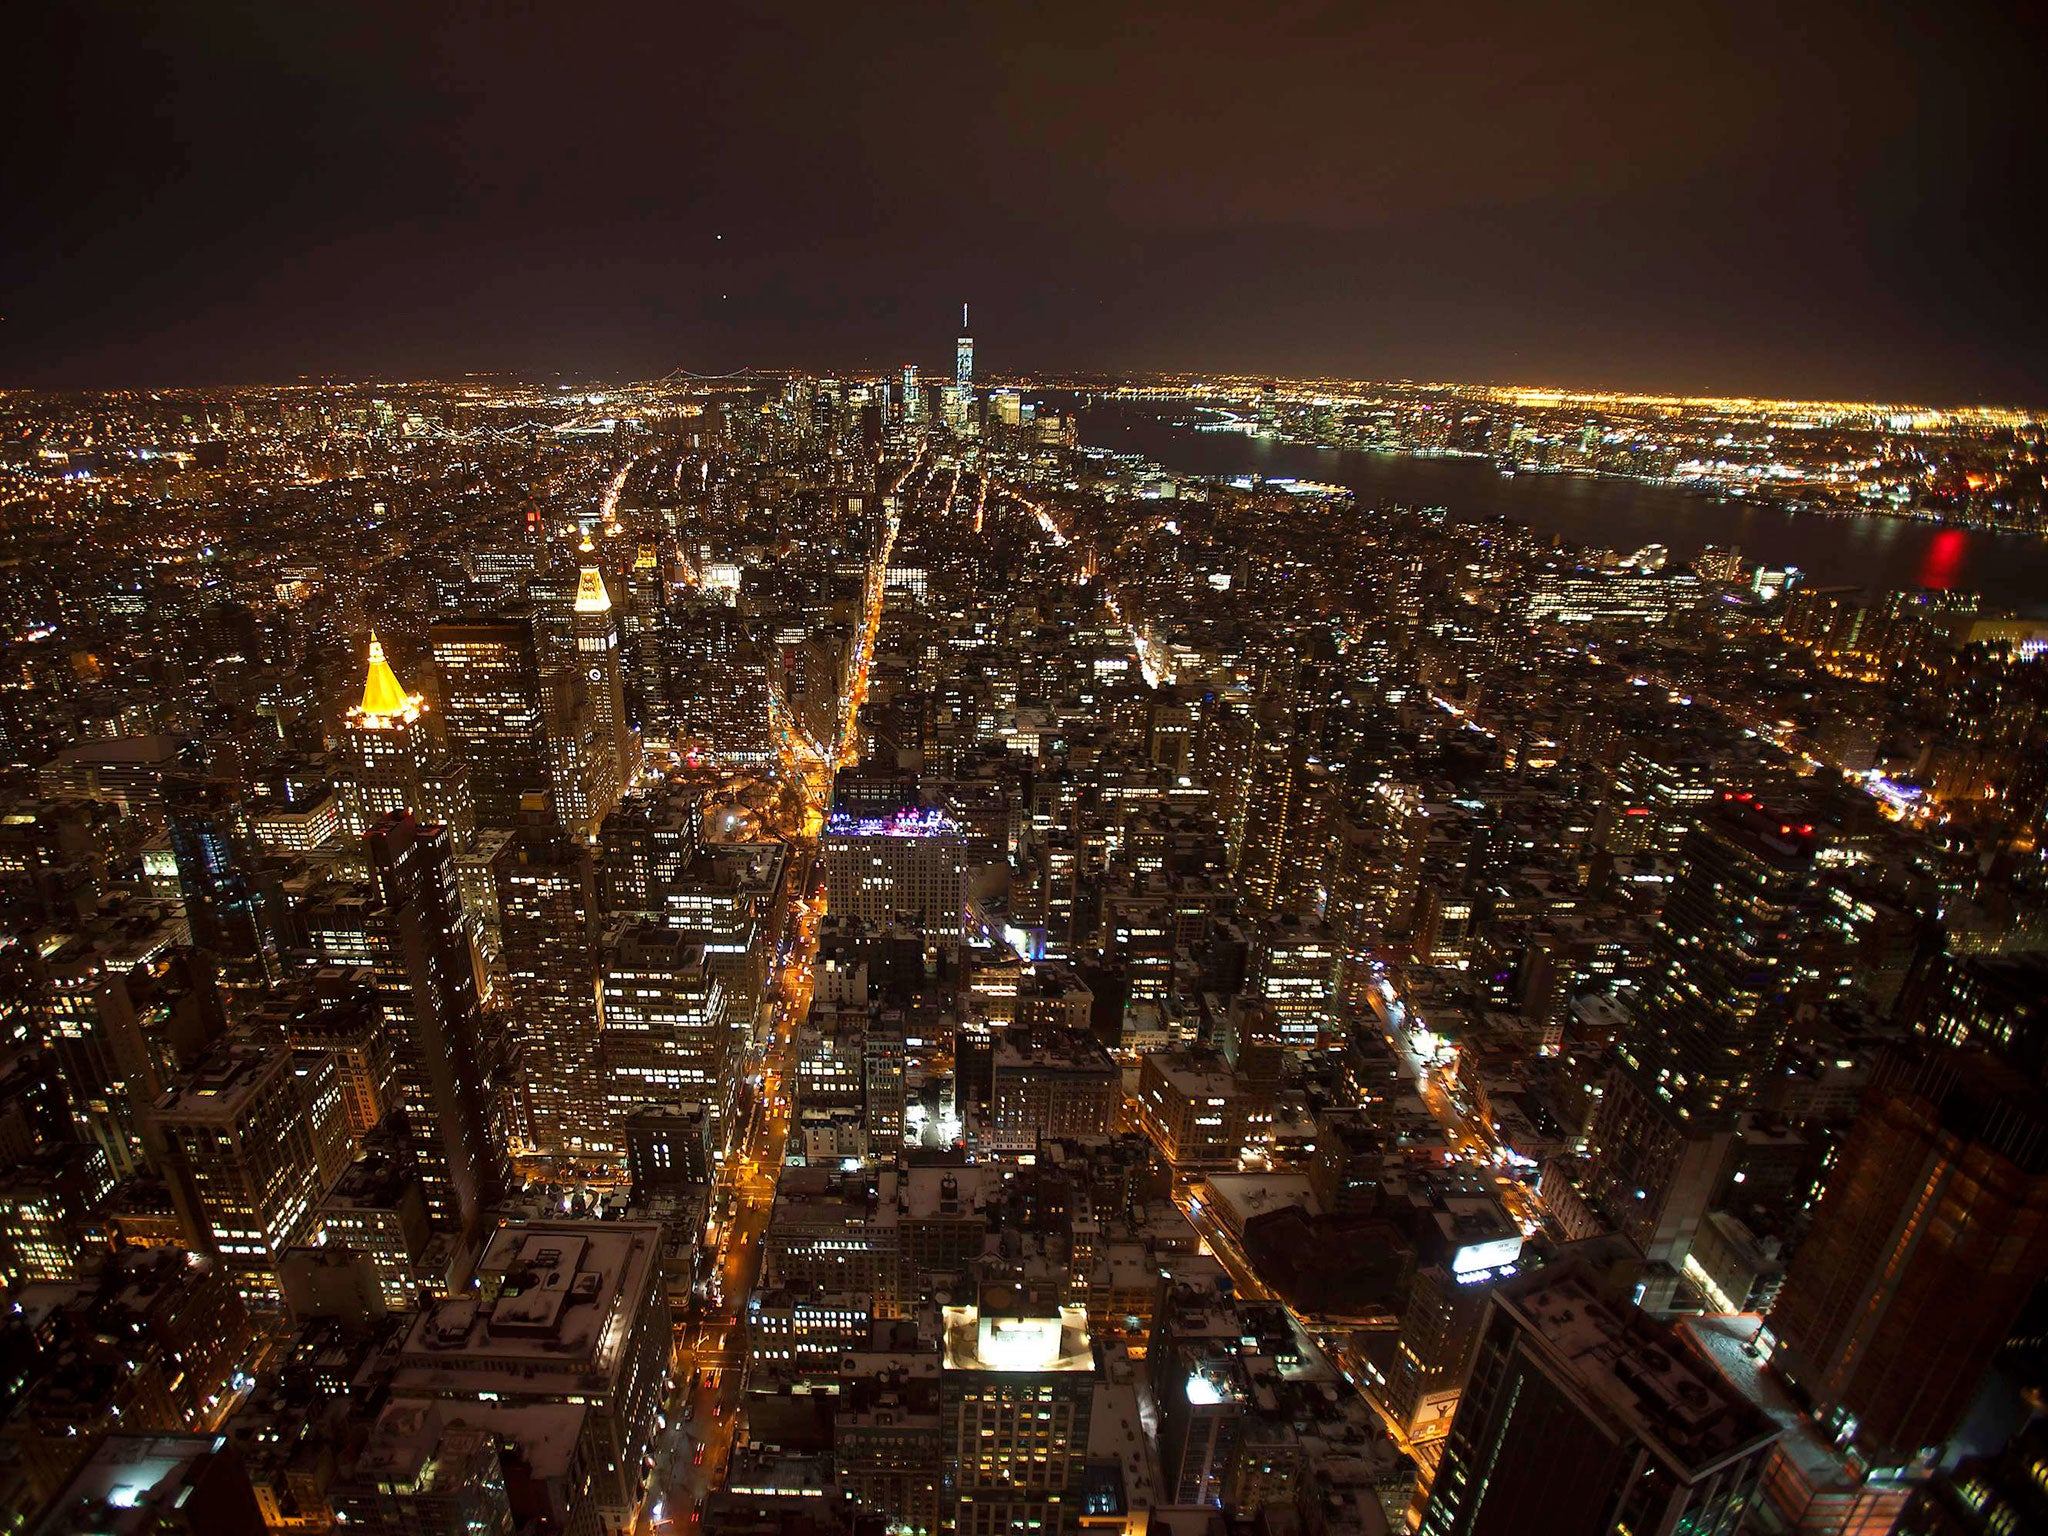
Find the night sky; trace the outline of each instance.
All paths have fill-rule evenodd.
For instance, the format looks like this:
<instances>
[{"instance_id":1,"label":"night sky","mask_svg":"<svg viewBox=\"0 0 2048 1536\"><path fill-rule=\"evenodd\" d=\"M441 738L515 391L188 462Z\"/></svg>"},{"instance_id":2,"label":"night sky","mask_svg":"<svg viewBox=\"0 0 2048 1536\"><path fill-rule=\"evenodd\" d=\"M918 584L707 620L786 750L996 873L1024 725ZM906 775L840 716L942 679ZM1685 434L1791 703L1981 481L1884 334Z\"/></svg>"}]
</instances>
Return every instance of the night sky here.
<instances>
[{"instance_id":1,"label":"night sky","mask_svg":"<svg viewBox=\"0 0 2048 1536\"><path fill-rule=\"evenodd\" d=\"M757 366L948 365L960 300L970 300L984 370L1203 369L2048 404L2048 263L2032 225L2044 198L2042 57L2016 5L1327 4L546 4L62 4L12 6L0 43L0 385L261 382L320 372L422 375L483 368L604 378Z\"/></svg>"}]
</instances>

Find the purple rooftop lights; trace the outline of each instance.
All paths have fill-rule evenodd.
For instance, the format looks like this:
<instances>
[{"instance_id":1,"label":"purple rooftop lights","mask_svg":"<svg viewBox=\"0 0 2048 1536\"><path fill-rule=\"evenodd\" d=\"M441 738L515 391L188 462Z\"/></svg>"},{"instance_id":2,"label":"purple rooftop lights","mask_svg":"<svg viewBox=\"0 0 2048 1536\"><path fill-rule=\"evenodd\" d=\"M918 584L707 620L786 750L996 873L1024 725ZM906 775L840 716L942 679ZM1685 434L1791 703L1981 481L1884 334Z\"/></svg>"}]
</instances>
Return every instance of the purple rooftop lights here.
<instances>
[{"instance_id":1,"label":"purple rooftop lights","mask_svg":"<svg viewBox=\"0 0 2048 1536\"><path fill-rule=\"evenodd\" d=\"M917 838L928 838L958 832L958 825L938 808L907 808L885 817L856 817L844 811L834 811L827 821L824 833L829 836Z\"/></svg>"}]
</instances>

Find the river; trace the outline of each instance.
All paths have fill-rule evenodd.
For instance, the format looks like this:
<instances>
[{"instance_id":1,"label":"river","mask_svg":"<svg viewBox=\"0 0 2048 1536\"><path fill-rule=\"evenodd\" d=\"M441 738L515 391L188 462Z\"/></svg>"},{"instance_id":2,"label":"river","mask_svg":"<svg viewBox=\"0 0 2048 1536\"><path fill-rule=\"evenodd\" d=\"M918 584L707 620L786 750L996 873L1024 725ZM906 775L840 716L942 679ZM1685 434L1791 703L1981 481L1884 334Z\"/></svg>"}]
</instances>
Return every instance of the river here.
<instances>
[{"instance_id":1,"label":"river","mask_svg":"<svg viewBox=\"0 0 2048 1536\"><path fill-rule=\"evenodd\" d=\"M1675 487L1607 476L1526 472L1504 477L1489 460L1376 453L1280 442L1236 432L1204 432L1176 425L1155 406L1102 402L1080 409L1080 436L1084 444L1139 454L1173 471L1210 476L1262 475L1328 482L1353 489L1362 505L1444 507L1458 520L1506 518L1580 545L1630 552L1652 542L1666 545L1675 560L1689 559L1705 545L1736 546L1749 560L1800 567L1809 584L1883 591L1925 588L1978 591L1988 608L2048 618L2048 539L1959 528L1884 516L1828 516L1722 500Z\"/></svg>"}]
</instances>

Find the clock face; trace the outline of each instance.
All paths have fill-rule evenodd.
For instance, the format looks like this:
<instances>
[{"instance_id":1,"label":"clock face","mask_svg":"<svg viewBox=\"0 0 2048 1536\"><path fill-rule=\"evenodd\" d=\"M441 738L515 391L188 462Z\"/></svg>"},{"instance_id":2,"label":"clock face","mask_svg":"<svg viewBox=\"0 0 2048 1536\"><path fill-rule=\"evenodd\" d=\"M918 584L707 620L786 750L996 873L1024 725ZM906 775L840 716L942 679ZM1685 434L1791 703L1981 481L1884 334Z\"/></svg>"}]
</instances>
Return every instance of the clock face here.
<instances>
[{"instance_id":1,"label":"clock face","mask_svg":"<svg viewBox=\"0 0 2048 1536\"><path fill-rule=\"evenodd\" d=\"M598 682L602 680L602 668L593 665L589 670L588 675L591 682Z\"/></svg>"}]
</instances>

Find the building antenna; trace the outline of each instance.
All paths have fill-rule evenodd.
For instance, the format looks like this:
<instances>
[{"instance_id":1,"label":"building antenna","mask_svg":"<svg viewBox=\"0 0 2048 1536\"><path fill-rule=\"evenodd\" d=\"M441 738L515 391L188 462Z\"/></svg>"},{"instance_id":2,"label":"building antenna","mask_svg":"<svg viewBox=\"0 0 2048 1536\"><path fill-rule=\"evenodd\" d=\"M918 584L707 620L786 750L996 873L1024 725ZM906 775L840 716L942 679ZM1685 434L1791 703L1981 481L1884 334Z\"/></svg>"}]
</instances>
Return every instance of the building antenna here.
<instances>
[{"instance_id":1,"label":"building antenna","mask_svg":"<svg viewBox=\"0 0 2048 1536\"><path fill-rule=\"evenodd\" d=\"M963 333L967 332L968 324L968 304L963 301L961 328Z\"/></svg>"}]
</instances>

